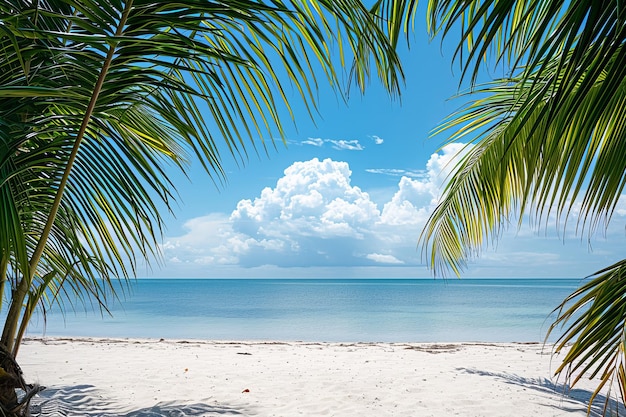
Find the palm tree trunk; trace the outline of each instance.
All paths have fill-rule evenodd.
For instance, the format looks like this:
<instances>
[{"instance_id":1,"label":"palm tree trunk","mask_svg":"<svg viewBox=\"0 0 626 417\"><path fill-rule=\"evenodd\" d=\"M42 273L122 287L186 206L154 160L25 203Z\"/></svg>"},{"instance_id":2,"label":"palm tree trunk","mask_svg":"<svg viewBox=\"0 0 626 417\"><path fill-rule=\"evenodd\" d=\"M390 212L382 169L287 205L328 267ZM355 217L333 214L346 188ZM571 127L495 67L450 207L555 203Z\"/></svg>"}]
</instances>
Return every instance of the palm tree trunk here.
<instances>
[{"instance_id":1,"label":"palm tree trunk","mask_svg":"<svg viewBox=\"0 0 626 417\"><path fill-rule=\"evenodd\" d=\"M30 386L26 384L21 370L14 358L14 355L2 345L0 345L0 412L2 416L17 417L28 415L28 406L32 397L41 390L39 386ZM17 397L16 389L22 389L25 393L21 400Z\"/></svg>"},{"instance_id":2,"label":"palm tree trunk","mask_svg":"<svg viewBox=\"0 0 626 417\"><path fill-rule=\"evenodd\" d=\"M31 277L22 276L18 283L17 288L12 292L11 301L7 315L0 343L6 351L12 354L13 347L15 342L15 337L24 300L25 300L31 281Z\"/></svg>"}]
</instances>

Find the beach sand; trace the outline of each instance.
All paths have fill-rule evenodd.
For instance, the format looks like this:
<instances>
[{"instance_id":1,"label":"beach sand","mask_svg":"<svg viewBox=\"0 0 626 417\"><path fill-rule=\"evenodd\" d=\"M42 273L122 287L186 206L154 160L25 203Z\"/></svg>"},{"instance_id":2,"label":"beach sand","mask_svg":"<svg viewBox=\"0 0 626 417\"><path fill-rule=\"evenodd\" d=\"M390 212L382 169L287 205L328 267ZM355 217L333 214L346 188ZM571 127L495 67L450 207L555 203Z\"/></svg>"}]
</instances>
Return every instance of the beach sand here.
<instances>
[{"instance_id":1,"label":"beach sand","mask_svg":"<svg viewBox=\"0 0 626 417\"><path fill-rule=\"evenodd\" d=\"M28 382L37 382L47 387L33 402L33 416L50 416L298 416L584 416L594 383L586 380L568 392L562 382L551 377L559 359L552 357L550 347L539 344L465 343L444 344L368 343L349 344L289 342L227 342L164 340L135 340L46 338L25 340L18 358Z\"/></svg>"}]
</instances>

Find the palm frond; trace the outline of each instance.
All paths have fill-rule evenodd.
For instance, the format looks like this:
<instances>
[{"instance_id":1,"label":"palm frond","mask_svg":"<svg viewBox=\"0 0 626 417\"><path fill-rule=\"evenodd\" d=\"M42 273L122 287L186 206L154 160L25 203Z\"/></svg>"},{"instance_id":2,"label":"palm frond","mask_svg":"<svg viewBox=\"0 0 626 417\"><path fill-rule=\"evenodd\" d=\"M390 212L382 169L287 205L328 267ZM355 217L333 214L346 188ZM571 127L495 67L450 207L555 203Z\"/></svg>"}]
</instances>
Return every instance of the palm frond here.
<instances>
[{"instance_id":1,"label":"palm frond","mask_svg":"<svg viewBox=\"0 0 626 417\"><path fill-rule=\"evenodd\" d=\"M562 374L574 385L586 376L590 379L599 378L599 383L590 400L588 411L590 412L595 398L604 390L608 393L607 398L614 396L622 399L626 398L624 391L626 384L626 376L624 372L626 343L626 259L595 273L590 280L565 299L556 310L558 317L550 328L548 334L565 330L555 344L554 350L556 354L564 354L561 364L555 373Z\"/></svg>"},{"instance_id":2,"label":"palm frond","mask_svg":"<svg viewBox=\"0 0 626 417\"><path fill-rule=\"evenodd\" d=\"M382 21L358 0L205 2L189 0L176 2L136 0L105 2L90 0L46 0L35 2L17 0L0 4L0 194L2 201L0 271L10 278L13 296L2 340L10 348L18 328L16 316L26 305L25 321L31 308L43 299L60 300L61 292L103 300L105 292L115 290L112 279L132 277L139 259L158 257L158 242L163 220L162 208L169 209L177 194L165 171L170 167L185 170L189 154L197 158L216 182L223 182L222 153L233 157L240 163L246 163L249 148L265 147L283 134L281 120L293 118L290 102L297 98L315 115L318 83L327 81L343 96L353 81L361 91L375 75L391 93L398 93L402 70Z\"/></svg>"},{"instance_id":3,"label":"palm frond","mask_svg":"<svg viewBox=\"0 0 626 417\"><path fill-rule=\"evenodd\" d=\"M515 78L521 77L525 88L530 93L525 95L526 109L543 107L550 117L555 117L557 113L564 114L574 106L582 105L592 88L600 101L609 102L626 77L626 51L622 47L626 40L626 16L621 10L620 2L600 2L592 0L565 2L558 0L517 0L469 2L459 2L451 0L434 0L429 3L430 26L433 34L441 33L445 37L455 32L460 24L461 40L457 45L456 55L463 70L463 77L468 76L473 86L484 61L502 68ZM549 96L551 101L550 106L542 106L542 100ZM552 77L555 72L559 78Z\"/></svg>"},{"instance_id":4,"label":"palm frond","mask_svg":"<svg viewBox=\"0 0 626 417\"><path fill-rule=\"evenodd\" d=\"M521 76L517 78L498 80L481 87L476 91L482 98L470 103L443 123L436 133L452 130L449 141L468 140L475 145L461 162L446 188L440 203L429 220L420 240L430 255L429 261L438 273L446 270L448 264L457 275L465 261L477 253L490 236L496 238L513 217L520 219L527 213L536 225L546 224L551 214L555 216L565 230L569 218L575 214L577 231L591 235L607 226L626 182L626 161L620 157L626 150L626 130L623 121L626 116L626 81L609 97L604 97L604 78L600 78L579 103L578 90L574 91L558 112L546 111L552 104L553 95L545 95L538 106L526 106L526 95L534 94L528 84L544 82L538 76L532 82ZM560 78L558 62L552 62L553 71L545 82Z\"/></svg>"}]
</instances>

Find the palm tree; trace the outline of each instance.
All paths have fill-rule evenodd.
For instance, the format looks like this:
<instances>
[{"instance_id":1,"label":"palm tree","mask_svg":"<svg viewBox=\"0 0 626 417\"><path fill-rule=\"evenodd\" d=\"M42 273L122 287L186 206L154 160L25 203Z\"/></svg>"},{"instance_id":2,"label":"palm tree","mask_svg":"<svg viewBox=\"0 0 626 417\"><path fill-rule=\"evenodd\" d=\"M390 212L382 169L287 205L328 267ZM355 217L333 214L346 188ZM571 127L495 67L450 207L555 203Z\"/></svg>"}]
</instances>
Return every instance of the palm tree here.
<instances>
[{"instance_id":1,"label":"palm tree","mask_svg":"<svg viewBox=\"0 0 626 417\"><path fill-rule=\"evenodd\" d=\"M374 71L391 93L397 93L402 74L387 24L357 0L262 1L242 0L222 2L182 0L176 2L157 0L13 0L0 3L0 289L7 313L0 341L0 408L3 415L23 415L30 396L39 388L26 385L15 359L28 322L38 306L44 310L54 302L69 307L74 300L106 309L107 300L115 294L115 281L133 276L138 261L158 257L158 241L163 220L162 209L169 210L177 195L165 171L174 167L185 171L189 154L198 159L219 185L225 178L220 162L224 152L245 164L248 148L257 153L282 135L281 118L292 118L290 103L295 98L305 102L311 115L316 114L316 85L325 79L342 95L351 83L363 90ZM29 392L18 402L15 388ZM336 70L348 66L349 73Z\"/></svg>"},{"instance_id":2,"label":"palm tree","mask_svg":"<svg viewBox=\"0 0 626 417\"><path fill-rule=\"evenodd\" d=\"M431 32L461 37L456 53L463 75L470 83L470 102L443 122L435 133L449 132L449 141L465 141L469 143L420 239L428 263L437 274L459 273L483 246L497 239L510 222L527 217L539 227L554 215L563 228L573 222L578 233L591 235L607 227L626 182L626 66L626 15L621 1L499 0L468 1L430 0L429 19ZM593 274L594 278L565 300L557 310L560 314L550 330L566 327L555 347L555 352L567 352L557 372L566 376L574 384L584 376L601 378L589 407L599 392L615 383L623 402L626 398L626 373L624 369L626 343L625 260ZM484 84L477 84L478 71L484 60L495 63L498 70L506 69L506 76Z\"/></svg>"}]
</instances>

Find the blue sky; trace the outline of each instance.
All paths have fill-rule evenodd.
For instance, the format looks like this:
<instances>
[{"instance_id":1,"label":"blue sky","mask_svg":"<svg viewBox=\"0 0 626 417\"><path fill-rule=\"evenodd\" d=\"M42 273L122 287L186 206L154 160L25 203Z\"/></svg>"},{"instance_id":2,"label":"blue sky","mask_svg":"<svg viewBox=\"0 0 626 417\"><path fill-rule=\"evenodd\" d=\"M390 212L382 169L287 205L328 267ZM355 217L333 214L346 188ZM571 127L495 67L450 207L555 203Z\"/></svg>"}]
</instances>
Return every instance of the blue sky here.
<instances>
[{"instance_id":1,"label":"blue sky","mask_svg":"<svg viewBox=\"0 0 626 417\"><path fill-rule=\"evenodd\" d=\"M438 151L445 137L429 138L431 130L463 102L449 99L459 91L459 70L452 65L452 48L442 48L438 40L429 43L424 27L418 24L410 48L401 52L406 78L401 101L391 99L374 79L364 96L354 92L345 104L323 85L320 91L320 114L313 124L302 106L295 105L297 128L285 120L286 147L279 140L275 149L270 146L267 157L262 151L258 157L253 152L243 168L226 157L224 164L228 173L228 184L218 188L193 160L188 179L172 172L181 197L174 216L167 218L162 247L164 265L140 269L139 275L149 277L431 277L431 273L424 265L417 243L421 229L435 203L451 159L459 147L451 146ZM574 229L564 238L549 228L538 232L527 226L509 229L495 246L487 247L464 273L464 277L583 277L621 258L625 248L624 230L626 207L625 203L618 208L606 236L597 236L589 240L574 235Z\"/></svg>"}]
</instances>

